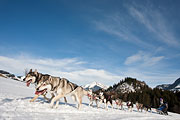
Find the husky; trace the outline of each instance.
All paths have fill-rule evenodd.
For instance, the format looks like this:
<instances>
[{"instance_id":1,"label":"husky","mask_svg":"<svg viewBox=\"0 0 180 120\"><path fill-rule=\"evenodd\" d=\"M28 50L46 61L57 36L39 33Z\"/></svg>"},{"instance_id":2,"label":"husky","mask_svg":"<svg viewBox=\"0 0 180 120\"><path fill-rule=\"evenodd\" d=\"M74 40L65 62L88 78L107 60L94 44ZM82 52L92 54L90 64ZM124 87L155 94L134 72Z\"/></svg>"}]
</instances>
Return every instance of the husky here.
<instances>
[{"instance_id":1,"label":"husky","mask_svg":"<svg viewBox=\"0 0 180 120\"><path fill-rule=\"evenodd\" d=\"M144 110L147 112L150 110L151 113L152 111L151 106L147 105L143 105Z\"/></svg>"},{"instance_id":2,"label":"husky","mask_svg":"<svg viewBox=\"0 0 180 120\"><path fill-rule=\"evenodd\" d=\"M123 110L123 100L118 98L115 100L117 106L122 108L119 109Z\"/></svg>"},{"instance_id":3,"label":"husky","mask_svg":"<svg viewBox=\"0 0 180 120\"><path fill-rule=\"evenodd\" d=\"M136 107L139 112L140 109L142 113L143 108L143 104L136 102Z\"/></svg>"},{"instance_id":4,"label":"husky","mask_svg":"<svg viewBox=\"0 0 180 120\"><path fill-rule=\"evenodd\" d=\"M113 108L113 104L112 101L113 103L111 95L106 93L107 92L102 92L101 90L99 94L100 98L100 103L102 103L102 101L105 105L104 109L105 108L107 111L108 107L108 103L110 103L112 108ZM98 107L99 107L99 106L98 105Z\"/></svg>"},{"instance_id":5,"label":"husky","mask_svg":"<svg viewBox=\"0 0 180 120\"><path fill-rule=\"evenodd\" d=\"M133 104L131 101L128 101L127 104L128 109L131 113L132 112Z\"/></svg>"},{"instance_id":6,"label":"husky","mask_svg":"<svg viewBox=\"0 0 180 120\"><path fill-rule=\"evenodd\" d=\"M69 81L65 78L58 78L58 79L54 77L50 76L52 77L48 80L45 80L38 83L36 90L36 94L41 95L46 92L49 92L55 94L55 97L53 97L50 104L51 108L57 108L59 103L59 99L66 96L66 95L70 94L74 100L78 102L78 109L80 109L82 104L82 98L85 94L86 96L88 95L88 91L84 90L82 87L75 84ZM56 103L54 107L54 105L55 101Z\"/></svg>"},{"instance_id":7,"label":"husky","mask_svg":"<svg viewBox=\"0 0 180 120\"><path fill-rule=\"evenodd\" d=\"M50 80L51 76L47 74L44 74L37 72L37 68L33 73L32 69L30 69L29 73L27 73L24 79L22 80L26 82L28 88L30 84L35 84L36 87L37 85L37 84L41 82L46 80ZM40 94L44 96L44 98L50 102L51 100L54 96L53 92L52 95L51 93L52 97L50 99L46 97L47 92L42 93L44 94ZM34 98L29 101L32 102L36 100L39 96L39 94L35 93L36 94ZM64 96L64 100L66 104L67 102L67 100ZM55 78L58 79L60 78Z\"/></svg>"},{"instance_id":8,"label":"husky","mask_svg":"<svg viewBox=\"0 0 180 120\"><path fill-rule=\"evenodd\" d=\"M93 102L94 100L96 104L96 106L98 106L99 98L99 96L95 93L92 92L92 90L89 90L88 97L89 101L90 99L89 106L92 106Z\"/></svg>"}]
</instances>

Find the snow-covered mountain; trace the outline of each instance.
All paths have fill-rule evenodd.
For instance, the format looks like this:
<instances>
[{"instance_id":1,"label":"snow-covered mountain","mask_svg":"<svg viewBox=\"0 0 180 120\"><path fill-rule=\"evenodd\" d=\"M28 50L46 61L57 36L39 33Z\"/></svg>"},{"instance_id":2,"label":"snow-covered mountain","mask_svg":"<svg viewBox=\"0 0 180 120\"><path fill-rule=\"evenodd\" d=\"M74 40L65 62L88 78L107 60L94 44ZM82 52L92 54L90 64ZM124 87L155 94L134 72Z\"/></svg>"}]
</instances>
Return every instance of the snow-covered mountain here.
<instances>
[{"instance_id":1,"label":"snow-covered mountain","mask_svg":"<svg viewBox=\"0 0 180 120\"><path fill-rule=\"evenodd\" d=\"M145 88L149 88L148 87L145 82L142 82L132 78L125 78L125 80L123 80L118 83L113 85L113 87L110 87L109 90L112 91L117 91L123 93L127 93L141 91L145 89Z\"/></svg>"},{"instance_id":2,"label":"snow-covered mountain","mask_svg":"<svg viewBox=\"0 0 180 120\"><path fill-rule=\"evenodd\" d=\"M171 84L164 84L160 85L157 85L156 88L163 89L163 90L167 89L170 85Z\"/></svg>"},{"instance_id":3,"label":"snow-covered mountain","mask_svg":"<svg viewBox=\"0 0 180 120\"><path fill-rule=\"evenodd\" d=\"M91 91L96 91L100 89L104 89L105 90L109 87L107 86L97 82L93 82L89 84L88 84L82 87L88 90L89 89L93 90Z\"/></svg>"},{"instance_id":4,"label":"snow-covered mountain","mask_svg":"<svg viewBox=\"0 0 180 120\"><path fill-rule=\"evenodd\" d=\"M165 90L175 91L177 91L175 90L180 91L180 78L179 78L172 84L164 84L156 86L156 88L162 89Z\"/></svg>"}]
</instances>

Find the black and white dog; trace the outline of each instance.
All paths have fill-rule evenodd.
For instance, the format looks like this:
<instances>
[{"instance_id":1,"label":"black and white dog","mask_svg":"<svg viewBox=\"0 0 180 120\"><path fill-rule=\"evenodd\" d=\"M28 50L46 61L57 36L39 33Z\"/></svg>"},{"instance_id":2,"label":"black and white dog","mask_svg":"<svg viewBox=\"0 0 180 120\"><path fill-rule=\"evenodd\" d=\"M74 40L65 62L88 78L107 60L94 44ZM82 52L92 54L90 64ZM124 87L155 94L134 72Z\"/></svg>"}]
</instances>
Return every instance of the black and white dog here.
<instances>
[{"instance_id":1,"label":"black and white dog","mask_svg":"<svg viewBox=\"0 0 180 120\"><path fill-rule=\"evenodd\" d=\"M108 103L110 103L112 108L113 108L113 103L111 95L105 92L102 92L102 90L99 94L100 99L100 103L102 103L102 101L105 105L105 109L108 109ZM99 105L98 106L99 108Z\"/></svg>"},{"instance_id":2,"label":"black and white dog","mask_svg":"<svg viewBox=\"0 0 180 120\"><path fill-rule=\"evenodd\" d=\"M152 111L151 106L147 105L143 105L145 111L148 112L150 110L151 113Z\"/></svg>"},{"instance_id":3,"label":"black and white dog","mask_svg":"<svg viewBox=\"0 0 180 120\"><path fill-rule=\"evenodd\" d=\"M131 113L132 112L133 104L131 101L128 101L127 104L128 109Z\"/></svg>"},{"instance_id":4,"label":"black and white dog","mask_svg":"<svg viewBox=\"0 0 180 120\"><path fill-rule=\"evenodd\" d=\"M92 90L89 90L88 95L88 99L90 100L89 105L90 106L92 106L93 102L94 100L95 102L97 107L98 107L98 103L100 100L99 96L95 93L94 94Z\"/></svg>"}]
</instances>

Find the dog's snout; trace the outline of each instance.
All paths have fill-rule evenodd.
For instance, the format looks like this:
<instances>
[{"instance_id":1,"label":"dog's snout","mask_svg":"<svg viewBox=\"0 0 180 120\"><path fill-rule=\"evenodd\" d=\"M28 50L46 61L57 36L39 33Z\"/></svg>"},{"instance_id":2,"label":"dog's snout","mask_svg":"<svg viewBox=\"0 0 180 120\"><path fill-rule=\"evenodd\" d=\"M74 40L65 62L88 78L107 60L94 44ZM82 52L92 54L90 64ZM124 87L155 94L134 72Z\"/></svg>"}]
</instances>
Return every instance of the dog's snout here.
<instances>
[{"instance_id":1,"label":"dog's snout","mask_svg":"<svg viewBox=\"0 0 180 120\"><path fill-rule=\"evenodd\" d=\"M25 81L25 78L22 80Z\"/></svg>"},{"instance_id":2,"label":"dog's snout","mask_svg":"<svg viewBox=\"0 0 180 120\"><path fill-rule=\"evenodd\" d=\"M38 91L39 91L39 88L35 89Z\"/></svg>"}]
</instances>

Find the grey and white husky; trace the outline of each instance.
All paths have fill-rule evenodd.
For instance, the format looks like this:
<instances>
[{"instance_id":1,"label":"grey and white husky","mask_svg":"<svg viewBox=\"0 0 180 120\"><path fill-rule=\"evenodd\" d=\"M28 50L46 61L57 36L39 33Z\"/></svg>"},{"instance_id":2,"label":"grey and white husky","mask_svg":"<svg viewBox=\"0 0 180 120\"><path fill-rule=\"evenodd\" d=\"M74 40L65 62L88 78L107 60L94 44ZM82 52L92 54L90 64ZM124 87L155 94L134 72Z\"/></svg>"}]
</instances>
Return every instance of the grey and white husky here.
<instances>
[{"instance_id":1,"label":"grey and white husky","mask_svg":"<svg viewBox=\"0 0 180 120\"><path fill-rule=\"evenodd\" d=\"M31 68L29 72L28 72L23 80L23 82L24 80L29 88L30 83L31 84L35 84L36 87L38 83L39 85L39 83L47 80L48 81L53 78L54 79L58 79L60 78L49 76L51 75L45 74L43 74L36 71L38 70L36 70L33 72ZM53 92L51 95L52 95L51 99L47 98L46 96L47 92L44 92L40 94L36 92L35 94L36 94L34 98L29 101L32 102L35 100L40 96L38 95L43 95L46 100L50 101L54 96ZM65 97L64 98L65 103L67 103L67 101Z\"/></svg>"},{"instance_id":2,"label":"grey and white husky","mask_svg":"<svg viewBox=\"0 0 180 120\"><path fill-rule=\"evenodd\" d=\"M88 91L84 90L82 87L75 84L71 82L64 78L60 78L54 77L51 76L50 78L45 80L38 83L36 90L36 94L40 95L46 92L49 92L55 94L55 97L53 97L50 104L53 109L53 107L57 108L59 103L59 99L66 96L66 95L70 94L74 99L74 100L78 102L78 109L80 109L82 102L82 98L84 95L88 95ZM56 104L54 107L54 103L56 102Z\"/></svg>"}]
</instances>

